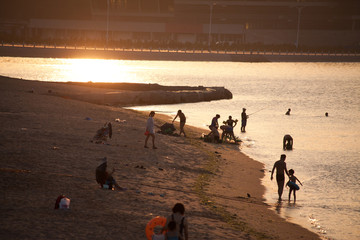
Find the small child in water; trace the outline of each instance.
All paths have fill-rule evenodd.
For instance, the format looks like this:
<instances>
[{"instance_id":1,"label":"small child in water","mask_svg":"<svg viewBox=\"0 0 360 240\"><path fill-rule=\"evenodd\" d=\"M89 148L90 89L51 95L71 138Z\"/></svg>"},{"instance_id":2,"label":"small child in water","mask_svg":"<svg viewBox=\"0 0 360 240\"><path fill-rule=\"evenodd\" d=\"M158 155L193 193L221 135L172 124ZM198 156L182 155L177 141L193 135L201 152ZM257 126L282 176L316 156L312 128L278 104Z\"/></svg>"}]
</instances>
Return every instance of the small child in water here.
<instances>
[{"instance_id":1,"label":"small child in water","mask_svg":"<svg viewBox=\"0 0 360 240\"><path fill-rule=\"evenodd\" d=\"M301 184L302 187L302 184L298 178L294 175L294 171L295 170L291 169L289 171L289 182L292 182L296 184L296 180L297 181ZM293 191L294 198L294 202L296 202L296 190L297 190L294 185L288 183L289 189L290 187L289 196L289 201L290 203L291 193Z\"/></svg>"}]
</instances>

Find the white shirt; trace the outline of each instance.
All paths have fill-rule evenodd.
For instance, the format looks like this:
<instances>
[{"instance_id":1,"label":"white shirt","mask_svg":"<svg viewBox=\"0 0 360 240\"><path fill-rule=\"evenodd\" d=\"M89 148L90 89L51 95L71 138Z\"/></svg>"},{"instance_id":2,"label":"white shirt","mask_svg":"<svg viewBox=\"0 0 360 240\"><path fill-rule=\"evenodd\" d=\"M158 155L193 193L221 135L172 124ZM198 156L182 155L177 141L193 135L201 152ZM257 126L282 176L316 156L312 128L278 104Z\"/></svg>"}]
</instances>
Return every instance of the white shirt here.
<instances>
[{"instance_id":1,"label":"white shirt","mask_svg":"<svg viewBox=\"0 0 360 240\"><path fill-rule=\"evenodd\" d=\"M154 127L154 119L151 117L149 117L147 121L146 127L146 131L149 131L149 133L154 134L155 134Z\"/></svg>"}]
</instances>

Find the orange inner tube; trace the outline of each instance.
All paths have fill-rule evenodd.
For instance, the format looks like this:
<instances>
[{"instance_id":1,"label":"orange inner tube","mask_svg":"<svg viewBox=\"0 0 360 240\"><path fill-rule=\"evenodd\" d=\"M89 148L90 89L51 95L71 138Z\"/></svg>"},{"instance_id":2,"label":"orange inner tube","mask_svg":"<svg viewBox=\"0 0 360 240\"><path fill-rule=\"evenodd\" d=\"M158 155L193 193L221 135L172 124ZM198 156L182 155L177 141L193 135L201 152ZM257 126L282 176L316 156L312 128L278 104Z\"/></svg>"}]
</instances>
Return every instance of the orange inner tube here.
<instances>
[{"instance_id":1,"label":"orange inner tube","mask_svg":"<svg viewBox=\"0 0 360 240\"><path fill-rule=\"evenodd\" d=\"M156 226L160 226L164 227L166 224L166 219L167 218L158 216L152 219L147 223L145 231L146 231L146 236L148 240L151 240L153 235L154 235L154 229ZM164 233L165 235L165 232Z\"/></svg>"}]
</instances>

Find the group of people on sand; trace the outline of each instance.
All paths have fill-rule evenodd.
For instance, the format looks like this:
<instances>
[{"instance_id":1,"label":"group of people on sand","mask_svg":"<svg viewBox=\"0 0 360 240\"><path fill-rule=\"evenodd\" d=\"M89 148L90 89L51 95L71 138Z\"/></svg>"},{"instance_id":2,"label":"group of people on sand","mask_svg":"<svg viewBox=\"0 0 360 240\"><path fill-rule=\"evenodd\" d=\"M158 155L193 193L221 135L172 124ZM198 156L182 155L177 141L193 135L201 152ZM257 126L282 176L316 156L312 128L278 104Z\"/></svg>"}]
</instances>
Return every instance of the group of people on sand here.
<instances>
[{"instance_id":1,"label":"group of people on sand","mask_svg":"<svg viewBox=\"0 0 360 240\"><path fill-rule=\"evenodd\" d=\"M148 148L148 140L151 136L152 140L152 143L153 149L157 149L157 147L155 145L155 127L154 120L155 112L153 111L151 111L149 115L149 117L146 124L145 134L146 136L145 141L144 148ZM186 122L186 118L184 114L181 110L178 110L177 114L174 118L172 122L173 123L178 116L180 120L180 135L183 134L185 138L186 136L186 132L185 134L184 127Z\"/></svg>"},{"instance_id":2,"label":"group of people on sand","mask_svg":"<svg viewBox=\"0 0 360 240\"><path fill-rule=\"evenodd\" d=\"M208 136L210 136L213 142L220 142L220 135L218 130L219 128L223 131L221 136L221 140L223 140L225 136L229 137L230 141L232 138L236 144L237 141L233 130L236 125L237 125L238 121L237 119L233 120L231 115L226 121L222 121L224 125L219 126L218 119L220 118L220 114L216 114L216 116L212 118L211 125L210 123L209 127L211 131ZM155 112L151 111L148 119L146 125L145 134L146 136L145 141L144 148L148 148L148 141L151 136L152 142L152 149L158 149L155 145L155 129L154 120ZM184 127L186 123L186 117L182 110L178 110L177 114L172 121L172 124L178 117L180 120L180 131L179 135L183 134L186 138L186 134L184 130ZM245 132L245 128L247 123L248 116L244 107L241 116L241 132Z\"/></svg>"},{"instance_id":3,"label":"group of people on sand","mask_svg":"<svg viewBox=\"0 0 360 240\"><path fill-rule=\"evenodd\" d=\"M161 235L160 233L161 239L172 240L188 240L188 222L185 216L184 217L185 211L185 206L181 203L176 203L172 209L172 214L167 217L165 224L161 230ZM107 159L106 157L102 159L103 162L96 169L96 180L102 189L107 189L112 190L115 188L124 192L127 189L120 187L112 176L115 171L115 169L111 172L107 172Z\"/></svg>"},{"instance_id":4,"label":"group of people on sand","mask_svg":"<svg viewBox=\"0 0 360 240\"><path fill-rule=\"evenodd\" d=\"M221 141L223 141L224 137L227 136L231 139L232 138L235 142L236 144L236 138L233 130L235 126L236 126L238 121L237 119L233 120L232 117L233 116L229 116L227 120L222 122L225 125L220 126L221 131L222 129ZM210 136L211 137L213 142L220 142L220 135L218 129L219 129L219 125L218 120L220 117L219 113L218 115L217 113L216 116L212 118L211 125L210 123L209 128L211 131L208 136Z\"/></svg>"}]
</instances>

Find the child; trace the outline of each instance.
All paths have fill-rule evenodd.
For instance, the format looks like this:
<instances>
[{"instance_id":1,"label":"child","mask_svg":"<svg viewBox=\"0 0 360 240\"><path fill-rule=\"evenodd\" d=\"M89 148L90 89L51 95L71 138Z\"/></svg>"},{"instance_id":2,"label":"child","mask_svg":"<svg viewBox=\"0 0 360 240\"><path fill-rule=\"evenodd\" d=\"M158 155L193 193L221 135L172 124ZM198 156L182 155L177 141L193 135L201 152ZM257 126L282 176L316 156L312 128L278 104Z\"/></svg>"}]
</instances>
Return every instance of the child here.
<instances>
[{"instance_id":1,"label":"child","mask_svg":"<svg viewBox=\"0 0 360 240\"><path fill-rule=\"evenodd\" d=\"M301 184L302 187L302 184L299 179L298 180L296 176L294 176L294 171L295 170L291 169L289 171L289 181L287 185L288 185L290 189L289 194L289 201L290 203L291 193L293 191L294 191L293 196L294 194L294 202L296 202L296 190L300 189L299 188L296 184L296 180L297 181Z\"/></svg>"},{"instance_id":2,"label":"child","mask_svg":"<svg viewBox=\"0 0 360 240\"><path fill-rule=\"evenodd\" d=\"M165 239L168 240L179 240L178 234L176 230L176 222L174 221L170 221L167 226L168 230L166 233L166 235Z\"/></svg>"},{"instance_id":3,"label":"child","mask_svg":"<svg viewBox=\"0 0 360 240\"><path fill-rule=\"evenodd\" d=\"M181 203L176 203L172 209L172 213L167 219L166 224L162 230L162 232L167 231L166 235L166 239L169 240L188 240L188 225L187 218L184 216L185 212L185 208L183 204Z\"/></svg>"}]
</instances>

